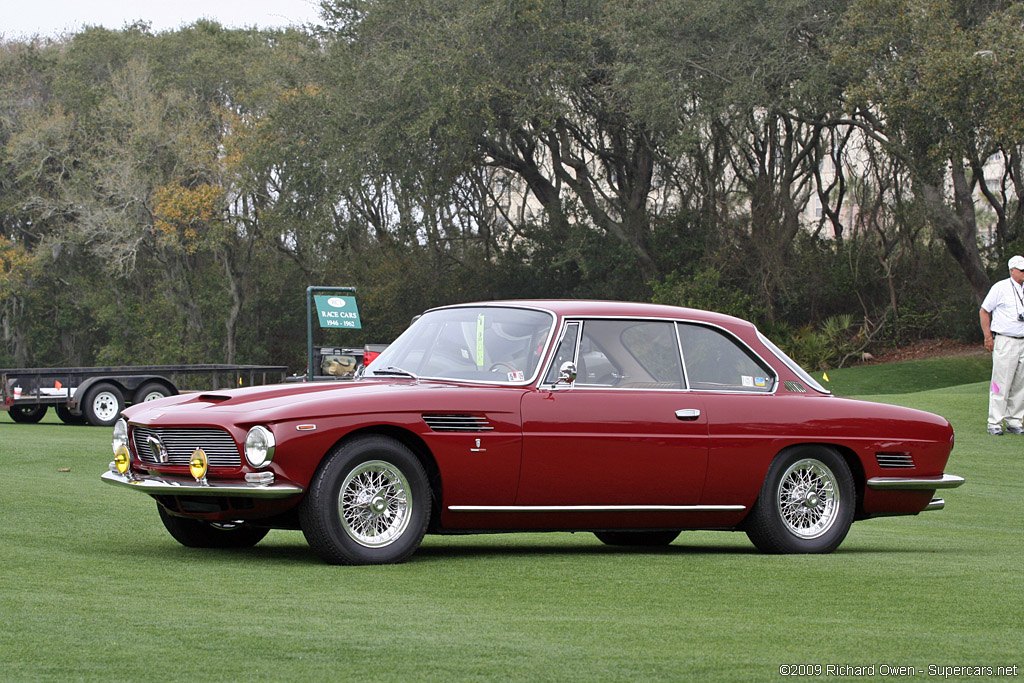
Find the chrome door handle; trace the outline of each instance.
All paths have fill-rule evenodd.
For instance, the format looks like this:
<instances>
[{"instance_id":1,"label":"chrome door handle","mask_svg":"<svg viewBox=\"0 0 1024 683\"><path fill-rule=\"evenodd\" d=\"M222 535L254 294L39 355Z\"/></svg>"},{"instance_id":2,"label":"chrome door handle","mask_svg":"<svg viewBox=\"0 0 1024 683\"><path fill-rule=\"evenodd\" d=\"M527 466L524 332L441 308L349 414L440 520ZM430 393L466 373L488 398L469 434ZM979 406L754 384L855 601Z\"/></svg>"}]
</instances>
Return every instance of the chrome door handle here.
<instances>
[{"instance_id":1,"label":"chrome door handle","mask_svg":"<svg viewBox=\"0 0 1024 683\"><path fill-rule=\"evenodd\" d=\"M698 409L683 409L675 411L675 416L680 420L697 420L700 416L702 412Z\"/></svg>"}]
</instances>

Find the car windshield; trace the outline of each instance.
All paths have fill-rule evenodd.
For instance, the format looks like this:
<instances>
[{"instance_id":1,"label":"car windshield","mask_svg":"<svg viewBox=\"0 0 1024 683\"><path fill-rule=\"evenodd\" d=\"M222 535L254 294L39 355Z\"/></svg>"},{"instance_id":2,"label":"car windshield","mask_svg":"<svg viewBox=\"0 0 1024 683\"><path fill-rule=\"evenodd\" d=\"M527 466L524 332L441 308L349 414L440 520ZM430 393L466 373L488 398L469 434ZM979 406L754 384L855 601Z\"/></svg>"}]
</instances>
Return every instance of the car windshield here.
<instances>
[{"instance_id":1,"label":"car windshield","mask_svg":"<svg viewBox=\"0 0 1024 683\"><path fill-rule=\"evenodd\" d=\"M364 377L396 377L427 378L525 384L534 379L553 327L554 317L551 313L522 308L481 306L437 309L423 315L365 369Z\"/></svg>"}]
</instances>

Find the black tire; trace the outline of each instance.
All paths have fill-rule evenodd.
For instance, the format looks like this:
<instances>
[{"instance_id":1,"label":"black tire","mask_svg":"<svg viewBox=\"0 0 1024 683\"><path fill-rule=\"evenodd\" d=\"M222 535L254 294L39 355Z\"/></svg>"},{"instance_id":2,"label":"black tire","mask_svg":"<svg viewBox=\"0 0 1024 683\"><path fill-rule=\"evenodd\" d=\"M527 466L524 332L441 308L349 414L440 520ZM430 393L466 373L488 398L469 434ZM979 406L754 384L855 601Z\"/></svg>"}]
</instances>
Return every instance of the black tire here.
<instances>
[{"instance_id":1,"label":"black tire","mask_svg":"<svg viewBox=\"0 0 1024 683\"><path fill-rule=\"evenodd\" d=\"M141 403L152 400L155 400L169 396L175 395L175 392L170 389L164 384L160 382L147 382L137 389L133 395L133 404Z\"/></svg>"},{"instance_id":2,"label":"black tire","mask_svg":"<svg viewBox=\"0 0 1024 683\"><path fill-rule=\"evenodd\" d=\"M47 405L43 404L38 404L30 406L11 406L9 410L10 416L13 421L17 423L27 424L38 423L45 415L47 411Z\"/></svg>"},{"instance_id":3,"label":"black tire","mask_svg":"<svg viewBox=\"0 0 1024 683\"><path fill-rule=\"evenodd\" d=\"M604 544L614 546L651 547L668 546L680 535L680 530L660 530L658 531L610 531L594 532L595 536Z\"/></svg>"},{"instance_id":4,"label":"black tire","mask_svg":"<svg viewBox=\"0 0 1024 683\"><path fill-rule=\"evenodd\" d=\"M852 475L846 461L832 448L820 446L804 446L780 453L771 464L756 503L745 524L745 531L756 547L764 553L830 553L842 543L853 521L856 497Z\"/></svg>"},{"instance_id":5,"label":"black tire","mask_svg":"<svg viewBox=\"0 0 1024 683\"><path fill-rule=\"evenodd\" d=\"M89 424L96 426L112 426L118 419L125 406L123 395L119 388L109 383L101 382L90 388L86 394L81 408Z\"/></svg>"},{"instance_id":6,"label":"black tire","mask_svg":"<svg viewBox=\"0 0 1024 683\"><path fill-rule=\"evenodd\" d=\"M420 545L429 521L431 509L431 491L423 465L405 445L393 438L378 435L360 438L339 446L327 456L315 475L300 508L301 528L312 549L327 563L353 565L398 563L407 559Z\"/></svg>"},{"instance_id":7,"label":"black tire","mask_svg":"<svg viewBox=\"0 0 1024 683\"><path fill-rule=\"evenodd\" d=\"M157 504L160 517L165 527L172 537L186 547L199 548L246 548L254 546L268 534L269 528L251 526L244 522L226 523L216 523L171 515L162 505Z\"/></svg>"},{"instance_id":8,"label":"black tire","mask_svg":"<svg viewBox=\"0 0 1024 683\"><path fill-rule=\"evenodd\" d=\"M56 413L61 421L69 425L83 425L87 424L87 420L84 414L80 413L76 415L69 410L66 405L58 404L55 408Z\"/></svg>"}]
</instances>

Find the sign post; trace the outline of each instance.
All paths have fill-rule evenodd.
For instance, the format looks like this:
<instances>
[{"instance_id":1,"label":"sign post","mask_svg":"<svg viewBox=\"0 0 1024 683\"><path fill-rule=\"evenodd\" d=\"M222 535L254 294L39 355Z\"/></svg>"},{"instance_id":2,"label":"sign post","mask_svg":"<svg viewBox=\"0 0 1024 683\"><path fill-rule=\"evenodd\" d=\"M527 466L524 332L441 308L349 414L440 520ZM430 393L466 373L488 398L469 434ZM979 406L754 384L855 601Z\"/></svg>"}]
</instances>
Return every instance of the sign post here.
<instances>
[{"instance_id":1,"label":"sign post","mask_svg":"<svg viewBox=\"0 0 1024 683\"><path fill-rule=\"evenodd\" d=\"M315 297L317 317L322 328L362 329L355 297L356 287L331 287L309 286L306 291L307 317L307 349L308 353L307 374L307 381L313 382L314 377L313 330L312 320Z\"/></svg>"}]
</instances>

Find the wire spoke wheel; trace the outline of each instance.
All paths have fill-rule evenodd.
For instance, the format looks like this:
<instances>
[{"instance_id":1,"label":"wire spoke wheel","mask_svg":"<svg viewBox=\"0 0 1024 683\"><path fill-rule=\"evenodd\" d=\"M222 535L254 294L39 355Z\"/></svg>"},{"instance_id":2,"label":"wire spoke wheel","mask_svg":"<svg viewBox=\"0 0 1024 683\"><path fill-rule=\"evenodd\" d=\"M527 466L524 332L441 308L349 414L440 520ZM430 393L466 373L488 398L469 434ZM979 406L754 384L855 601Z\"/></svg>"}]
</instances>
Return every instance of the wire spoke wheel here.
<instances>
[{"instance_id":1,"label":"wire spoke wheel","mask_svg":"<svg viewBox=\"0 0 1024 683\"><path fill-rule=\"evenodd\" d=\"M363 463L352 469L342 484L339 499L340 514L344 530L351 538L361 545L372 548L387 546L402 535L409 523L411 507L413 503L411 488L403 473L392 464L378 460Z\"/></svg>"},{"instance_id":2,"label":"wire spoke wheel","mask_svg":"<svg viewBox=\"0 0 1024 683\"><path fill-rule=\"evenodd\" d=\"M840 502L836 476L829 468L819 461L811 459L804 459L793 464L782 476L778 491L777 501L779 512L784 523L791 533L801 538L810 539L816 538L827 532L836 521Z\"/></svg>"},{"instance_id":3,"label":"wire spoke wheel","mask_svg":"<svg viewBox=\"0 0 1024 683\"><path fill-rule=\"evenodd\" d=\"M826 446L808 445L788 449L777 456L769 468L756 503L743 525L748 537L764 553L826 553L834 551L846 536L853 520L857 499L855 483L849 467L843 458L835 449Z\"/></svg>"}]
</instances>

